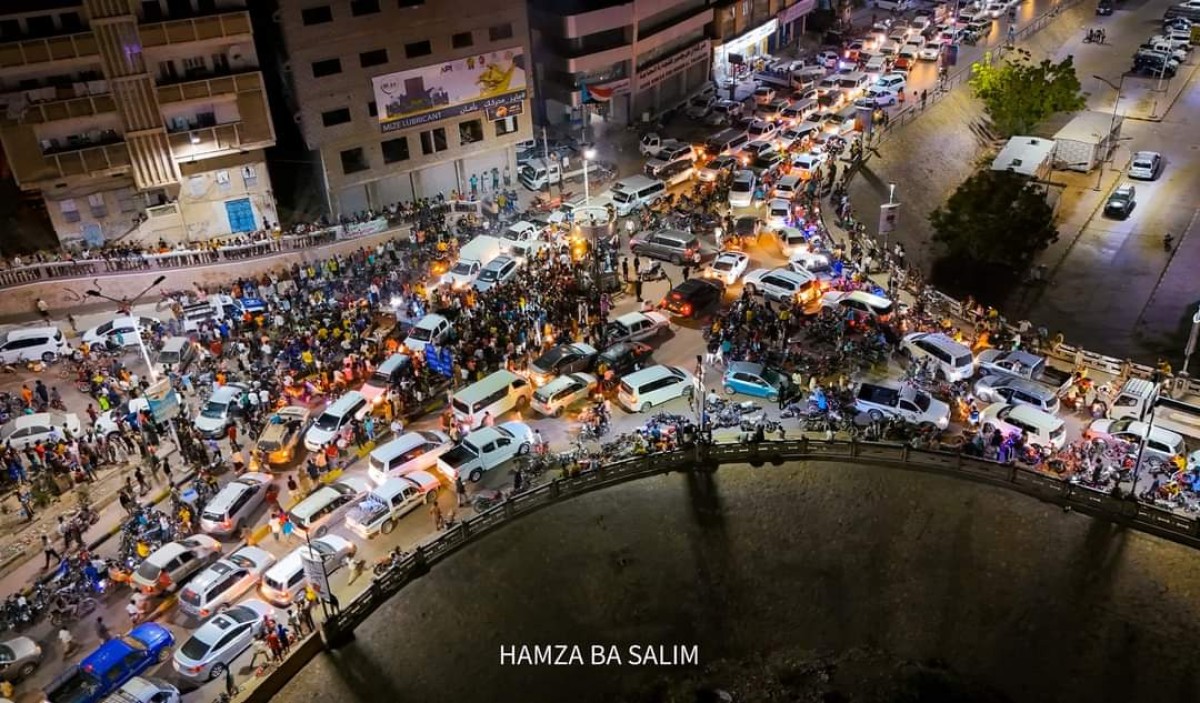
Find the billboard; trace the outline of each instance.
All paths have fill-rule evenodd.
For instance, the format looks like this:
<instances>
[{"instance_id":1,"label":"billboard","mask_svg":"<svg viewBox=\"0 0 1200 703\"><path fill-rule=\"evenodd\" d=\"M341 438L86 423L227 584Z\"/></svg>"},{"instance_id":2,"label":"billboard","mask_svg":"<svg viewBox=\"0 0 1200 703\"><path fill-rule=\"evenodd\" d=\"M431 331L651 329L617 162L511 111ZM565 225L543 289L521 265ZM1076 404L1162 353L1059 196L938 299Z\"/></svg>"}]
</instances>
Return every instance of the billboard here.
<instances>
[{"instance_id":1,"label":"billboard","mask_svg":"<svg viewBox=\"0 0 1200 703\"><path fill-rule=\"evenodd\" d=\"M462 59L374 77L372 83L382 131L387 132L416 126L485 109L489 117L499 114L513 114L513 106L519 106L526 97L526 72L523 49L519 46L507 49L479 54Z\"/></svg>"}]
</instances>

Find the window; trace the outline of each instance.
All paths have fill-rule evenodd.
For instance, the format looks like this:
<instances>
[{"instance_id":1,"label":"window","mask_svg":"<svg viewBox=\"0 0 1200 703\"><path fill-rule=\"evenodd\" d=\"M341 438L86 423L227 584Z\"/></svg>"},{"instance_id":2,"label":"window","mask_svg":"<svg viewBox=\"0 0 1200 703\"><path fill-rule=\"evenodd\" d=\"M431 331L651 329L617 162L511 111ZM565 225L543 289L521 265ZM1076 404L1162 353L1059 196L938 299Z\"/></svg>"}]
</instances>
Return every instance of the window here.
<instances>
[{"instance_id":1,"label":"window","mask_svg":"<svg viewBox=\"0 0 1200 703\"><path fill-rule=\"evenodd\" d=\"M386 49L379 49L370 51L359 53L360 63L361 67L366 68L383 64L388 63L388 53Z\"/></svg>"},{"instance_id":2,"label":"window","mask_svg":"<svg viewBox=\"0 0 1200 703\"><path fill-rule=\"evenodd\" d=\"M380 7L379 0L351 0L350 7L352 16L361 16L380 12Z\"/></svg>"},{"instance_id":3,"label":"window","mask_svg":"<svg viewBox=\"0 0 1200 703\"><path fill-rule=\"evenodd\" d=\"M453 48L466 48L473 45L473 34L470 32L460 32L462 33L457 33L452 36L452 44Z\"/></svg>"},{"instance_id":4,"label":"window","mask_svg":"<svg viewBox=\"0 0 1200 703\"><path fill-rule=\"evenodd\" d=\"M343 171L346 175L369 169L369 166L362 148L355 148L339 152Z\"/></svg>"},{"instance_id":5,"label":"window","mask_svg":"<svg viewBox=\"0 0 1200 703\"><path fill-rule=\"evenodd\" d=\"M410 154L406 136L383 141L381 145L384 161L386 163L392 163L409 160Z\"/></svg>"},{"instance_id":6,"label":"window","mask_svg":"<svg viewBox=\"0 0 1200 703\"><path fill-rule=\"evenodd\" d=\"M483 130L481 120L477 119L460 123L459 127L460 141L460 145L472 144L483 140Z\"/></svg>"},{"instance_id":7,"label":"window","mask_svg":"<svg viewBox=\"0 0 1200 703\"><path fill-rule=\"evenodd\" d=\"M96 193L88 196L89 208L93 217L98 219L106 217L108 213L107 207L104 199L103 194Z\"/></svg>"},{"instance_id":8,"label":"window","mask_svg":"<svg viewBox=\"0 0 1200 703\"><path fill-rule=\"evenodd\" d=\"M424 5L425 0L398 0L398 8L406 8L419 7Z\"/></svg>"},{"instance_id":9,"label":"window","mask_svg":"<svg viewBox=\"0 0 1200 703\"><path fill-rule=\"evenodd\" d=\"M341 68L340 59L335 58L313 62L312 65L312 72L314 77L317 78L334 75L341 73Z\"/></svg>"},{"instance_id":10,"label":"window","mask_svg":"<svg viewBox=\"0 0 1200 703\"><path fill-rule=\"evenodd\" d=\"M21 37L21 29L19 21L14 19L8 19L4 20L0 20L0 39L14 39Z\"/></svg>"},{"instance_id":11,"label":"window","mask_svg":"<svg viewBox=\"0 0 1200 703\"><path fill-rule=\"evenodd\" d=\"M251 165L246 165L242 167L242 177L245 188L254 188L257 184L257 171L255 166Z\"/></svg>"},{"instance_id":12,"label":"window","mask_svg":"<svg viewBox=\"0 0 1200 703\"><path fill-rule=\"evenodd\" d=\"M428 155L444 151L448 148L446 133L444 128L434 128L436 129L421 132L420 136L423 154Z\"/></svg>"},{"instance_id":13,"label":"window","mask_svg":"<svg viewBox=\"0 0 1200 703\"><path fill-rule=\"evenodd\" d=\"M118 203L119 211L123 213L134 212L137 208L137 204L134 192L132 188L123 188L116 191L116 198Z\"/></svg>"},{"instance_id":14,"label":"window","mask_svg":"<svg viewBox=\"0 0 1200 703\"><path fill-rule=\"evenodd\" d=\"M302 20L304 25L308 26L332 22L333 18L332 10L330 6L326 5L302 10Z\"/></svg>"},{"instance_id":15,"label":"window","mask_svg":"<svg viewBox=\"0 0 1200 703\"><path fill-rule=\"evenodd\" d=\"M75 199L67 199L60 201L60 211L65 221L69 223L75 223L80 221L81 217Z\"/></svg>"},{"instance_id":16,"label":"window","mask_svg":"<svg viewBox=\"0 0 1200 703\"><path fill-rule=\"evenodd\" d=\"M431 54L431 44L427 39L422 41L405 44L405 53L407 58L413 58L425 56Z\"/></svg>"},{"instance_id":17,"label":"window","mask_svg":"<svg viewBox=\"0 0 1200 703\"><path fill-rule=\"evenodd\" d=\"M66 12L59 15L60 25L63 31L80 31L84 28L79 15L77 12Z\"/></svg>"},{"instance_id":18,"label":"window","mask_svg":"<svg viewBox=\"0 0 1200 703\"><path fill-rule=\"evenodd\" d=\"M510 116L494 122L496 136L502 136L516 132L519 128L517 116Z\"/></svg>"},{"instance_id":19,"label":"window","mask_svg":"<svg viewBox=\"0 0 1200 703\"><path fill-rule=\"evenodd\" d=\"M377 103L374 101L370 101L368 104L368 112L370 117L376 117L378 113L377 108Z\"/></svg>"},{"instance_id":20,"label":"window","mask_svg":"<svg viewBox=\"0 0 1200 703\"><path fill-rule=\"evenodd\" d=\"M341 124L347 123L351 121L351 114L349 108L341 108L335 110L327 111L322 113L322 122L325 127L330 127Z\"/></svg>"},{"instance_id":21,"label":"window","mask_svg":"<svg viewBox=\"0 0 1200 703\"><path fill-rule=\"evenodd\" d=\"M513 37L513 28L511 23L500 24L489 28L489 37L490 41L500 41L510 39Z\"/></svg>"}]
</instances>

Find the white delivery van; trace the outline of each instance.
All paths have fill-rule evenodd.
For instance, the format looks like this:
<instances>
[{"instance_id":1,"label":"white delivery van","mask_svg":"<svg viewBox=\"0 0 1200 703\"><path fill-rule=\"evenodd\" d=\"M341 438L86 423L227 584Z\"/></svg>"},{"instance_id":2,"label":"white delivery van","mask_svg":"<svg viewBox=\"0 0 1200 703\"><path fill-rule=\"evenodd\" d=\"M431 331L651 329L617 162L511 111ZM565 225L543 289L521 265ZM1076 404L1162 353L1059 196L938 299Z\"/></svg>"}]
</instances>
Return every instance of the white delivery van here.
<instances>
[{"instance_id":1,"label":"white delivery van","mask_svg":"<svg viewBox=\"0 0 1200 703\"><path fill-rule=\"evenodd\" d=\"M469 287L484 267L504 251L504 247L500 239L489 235L480 235L465 245L459 250L458 259L451 269L442 277L442 283L457 289Z\"/></svg>"}]
</instances>

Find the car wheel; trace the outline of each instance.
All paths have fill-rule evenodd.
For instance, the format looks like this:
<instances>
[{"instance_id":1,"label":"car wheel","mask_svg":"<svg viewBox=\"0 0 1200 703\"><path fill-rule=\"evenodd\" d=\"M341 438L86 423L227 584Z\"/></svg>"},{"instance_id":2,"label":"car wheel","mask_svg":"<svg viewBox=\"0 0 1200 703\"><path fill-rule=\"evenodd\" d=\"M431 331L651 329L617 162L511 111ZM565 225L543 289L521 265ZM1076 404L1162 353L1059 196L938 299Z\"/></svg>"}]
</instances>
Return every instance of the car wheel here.
<instances>
[{"instance_id":1,"label":"car wheel","mask_svg":"<svg viewBox=\"0 0 1200 703\"><path fill-rule=\"evenodd\" d=\"M878 410L873 409L868 412L868 416L872 422L880 422L883 418L883 414Z\"/></svg>"},{"instance_id":2,"label":"car wheel","mask_svg":"<svg viewBox=\"0 0 1200 703\"><path fill-rule=\"evenodd\" d=\"M160 663L166 662L171 656L171 650L169 647L165 647L160 649L156 657L157 661Z\"/></svg>"},{"instance_id":3,"label":"car wheel","mask_svg":"<svg viewBox=\"0 0 1200 703\"><path fill-rule=\"evenodd\" d=\"M647 413L651 406L648 402L643 402L639 407L638 412L643 413Z\"/></svg>"},{"instance_id":4,"label":"car wheel","mask_svg":"<svg viewBox=\"0 0 1200 703\"><path fill-rule=\"evenodd\" d=\"M210 681L218 678L224 675L226 668L225 664L219 662L214 664L210 670L208 678Z\"/></svg>"},{"instance_id":5,"label":"car wheel","mask_svg":"<svg viewBox=\"0 0 1200 703\"><path fill-rule=\"evenodd\" d=\"M530 451L531 447L529 443L522 443L518 449L518 455L527 455Z\"/></svg>"},{"instance_id":6,"label":"car wheel","mask_svg":"<svg viewBox=\"0 0 1200 703\"><path fill-rule=\"evenodd\" d=\"M768 401L777 403L779 401L779 397L778 393L769 393L767 396Z\"/></svg>"},{"instance_id":7,"label":"car wheel","mask_svg":"<svg viewBox=\"0 0 1200 703\"><path fill-rule=\"evenodd\" d=\"M481 479L482 475L482 471L479 469L473 469L469 475L469 480L474 483L478 483Z\"/></svg>"},{"instance_id":8,"label":"car wheel","mask_svg":"<svg viewBox=\"0 0 1200 703\"><path fill-rule=\"evenodd\" d=\"M670 257L670 262L675 265L680 266L683 264L683 257L677 254L675 254Z\"/></svg>"},{"instance_id":9,"label":"car wheel","mask_svg":"<svg viewBox=\"0 0 1200 703\"><path fill-rule=\"evenodd\" d=\"M328 525L322 525L315 530L315 536L319 538L325 536L328 532Z\"/></svg>"},{"instance_id":10,"label":"car wheel","mask_svg":"<svg viewBox=\"0 0 1200 703\"><path fill-rule=\"evenodd\" d=\"M734 388L731 386L728 385L724 386L724 391L726 395L734 395L736 392Z\"/></svg>"},{"instance_id":11,"label":"car wheel","mask_svg":"<svg viewBox=\"0 0 1200 703\"><path fill-rule=\"evenodd\" d=\"M17 678L21 680L27 679L28 677L32 675L37 668L37 664L34 662L27 662L21 666L17 673Z\"/></svg>"},{"instance_id":12,"label":"car wheel","mask_svg":"<svg viewBox=\"0 0 1200 703\"><path fill-rule=\"evenodd\" d=\"M55 359L55 355L51 352L44 352L41 356L42 361L47 364L52 363Z\"/></svg>"},{"instance_id":13,"label":"car wheel","mask_svg":"<svg viewBox=\"0 0 1200 703\"><path fill-rule=\"evenodd\" d=\"M389 519L382 524L380 529L381 533L386 535L391 533L395 528L396 524L394 520ZM429 495L434 495L433 491Z\"/></svg>"}]
</instances>

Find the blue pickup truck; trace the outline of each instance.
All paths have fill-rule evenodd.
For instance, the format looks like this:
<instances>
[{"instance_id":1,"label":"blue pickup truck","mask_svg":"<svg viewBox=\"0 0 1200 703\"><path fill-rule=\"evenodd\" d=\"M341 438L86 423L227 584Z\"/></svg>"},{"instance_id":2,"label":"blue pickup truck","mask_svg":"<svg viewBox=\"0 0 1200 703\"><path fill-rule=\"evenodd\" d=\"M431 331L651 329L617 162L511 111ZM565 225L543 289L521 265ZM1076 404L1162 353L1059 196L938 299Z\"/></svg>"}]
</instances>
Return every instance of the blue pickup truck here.
<instances>
[{"instance_id":1,"label":"blue pickup truck","mask_svg":"<svg viewBox=\"0 0 1200 703\"><path fill-rule=\"evenodd\" d=\"M46 700L50 703L98 703L129 680L170 657L174 639L170 631L155 623L145 623L134 628L127 634L109 640L82 659L78 665L71 667L46 688Z\"/></svg>"}]
</instances>

